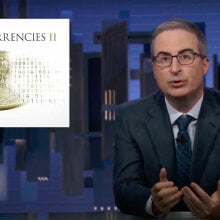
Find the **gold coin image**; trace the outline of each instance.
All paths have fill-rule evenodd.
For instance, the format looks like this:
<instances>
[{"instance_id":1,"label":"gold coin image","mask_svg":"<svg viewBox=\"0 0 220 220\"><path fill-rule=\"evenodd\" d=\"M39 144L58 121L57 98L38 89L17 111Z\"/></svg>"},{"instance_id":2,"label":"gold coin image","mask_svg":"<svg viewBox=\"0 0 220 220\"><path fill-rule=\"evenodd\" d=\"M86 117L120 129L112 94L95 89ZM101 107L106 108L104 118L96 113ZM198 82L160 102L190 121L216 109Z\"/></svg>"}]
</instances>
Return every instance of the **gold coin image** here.
<instances>
[{"instance_id":1,"label":"gold coin image","mask_svg":"<svg viewBox=\"0 0 220 220\"><path fill-rule=\"evenodd\" d=\"M7 110L19 107L25 104L23 102L20 98L19 95L14 92L12 88L10 88L8 81L9 78L11 73L10 68L8 53L7 51L0 51L0 110Z\"/></svg>"}]
</instances>

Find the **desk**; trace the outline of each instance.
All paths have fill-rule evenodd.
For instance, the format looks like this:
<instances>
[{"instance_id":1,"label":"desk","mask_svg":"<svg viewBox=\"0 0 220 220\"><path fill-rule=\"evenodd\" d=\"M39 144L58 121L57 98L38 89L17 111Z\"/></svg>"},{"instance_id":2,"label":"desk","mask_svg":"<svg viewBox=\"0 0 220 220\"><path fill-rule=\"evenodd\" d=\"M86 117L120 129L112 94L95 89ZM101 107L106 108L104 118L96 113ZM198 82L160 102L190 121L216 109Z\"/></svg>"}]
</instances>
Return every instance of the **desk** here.
<instances>
[{"instance_id":1,"label":"desk","mask_svg":"<svg viewBox=\"0 0 220 220\"><path fill-rule=\"evenodd\" d=\"M145 218L137 217L129 215L124 214L119 212L97 212L92 213L66 213L60 214L56 213L52 214L49 214L49 220L145 220L143 219L155 220L155 218ZM200 218L197 218L194 216L189 212L172 212L163 220L197 220Z\"/></svg>"},{"instance_id":2,"label":"desk","mask_svg":"<svg viewBox=\"0 0 220 220\"><path fill-rule=\"evenodd\" d=\"M137 217L129 215L128 215L118 212L92 212L88 213L44 213L44 215L35 213L17 213L0 214L0 220L52 220L147 220L155 220L155 218L150 218L152 217L146 218ZM199 218L194 217L190 212L172 212L163 220L198 220Z\"/></svg>"}]
</instances>

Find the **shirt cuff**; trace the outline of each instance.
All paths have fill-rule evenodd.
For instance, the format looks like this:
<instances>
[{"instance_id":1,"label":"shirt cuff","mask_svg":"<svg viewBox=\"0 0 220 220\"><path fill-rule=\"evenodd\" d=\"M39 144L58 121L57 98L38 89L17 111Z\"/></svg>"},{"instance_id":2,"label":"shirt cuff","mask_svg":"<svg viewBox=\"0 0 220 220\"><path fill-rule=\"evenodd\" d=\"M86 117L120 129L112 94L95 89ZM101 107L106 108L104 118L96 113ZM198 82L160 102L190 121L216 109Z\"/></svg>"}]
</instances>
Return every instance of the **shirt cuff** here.
<instances>
[{"instance_id":1,"label":"shirt cuff","mask_svg":"<svg viewBox=\"0 0 220 220\"><path fill-rule=\"evenodd\" d=\"M150 196L147 201L145 208L146 212L147 212L147 214L151 215L151 216L156 218L163 219L165 216L161 214L155 215L152 210L152 196Z\"/></svg>"},{"instance_id":2,"label":"shirt cuff","mask_svg":"<svg viewBox=\"0 0 220 220\"><path fill-rule=\"evenodd\" d=\"M158 217L153 213L152 208L152 197L151 195L148 199L146 204L145 209L147 213L148 214L154 217Z\"/></svg>"}]
</instances>

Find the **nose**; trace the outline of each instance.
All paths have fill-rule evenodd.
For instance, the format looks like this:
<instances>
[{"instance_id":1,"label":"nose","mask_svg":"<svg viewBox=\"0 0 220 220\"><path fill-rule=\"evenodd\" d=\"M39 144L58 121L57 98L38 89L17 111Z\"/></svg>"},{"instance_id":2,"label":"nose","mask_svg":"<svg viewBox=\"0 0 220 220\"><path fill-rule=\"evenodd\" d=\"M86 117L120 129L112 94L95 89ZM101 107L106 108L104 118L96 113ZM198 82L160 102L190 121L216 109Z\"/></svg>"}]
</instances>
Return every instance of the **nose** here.
<instances>
[{"instance_id":1,"label":"nose","mask_svg":"<svg viewBox=\"0 0 220 220\"><path fill-rule=\"evenodd\" d=\"M175 74L179 73L181 69L181 65L177 59L177 57L173 57L172 64L171 62L170 69L171 73Z\"/></svg>"}]
</instances>

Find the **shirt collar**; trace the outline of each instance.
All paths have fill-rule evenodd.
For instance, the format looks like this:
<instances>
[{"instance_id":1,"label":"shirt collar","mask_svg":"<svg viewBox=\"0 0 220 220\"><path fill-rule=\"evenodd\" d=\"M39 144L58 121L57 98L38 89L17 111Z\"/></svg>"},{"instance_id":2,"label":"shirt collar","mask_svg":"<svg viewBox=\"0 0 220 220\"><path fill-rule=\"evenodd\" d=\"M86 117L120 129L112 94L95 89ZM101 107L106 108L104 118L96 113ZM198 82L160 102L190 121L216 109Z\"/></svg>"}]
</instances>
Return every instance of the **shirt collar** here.
<instances>
[{"instance_id":1,"label":"shirt collar","mask_svg":"<svg viewBox=\"0 0 220 220\"><path fill-rule=\"evenodd\" d=\"M165 96L165 101L168 112L170 118L171 124L173 124L179 116L183 114L184 113L180 112L171 106L168 102ZM186 114L191 116L197 120L198 118L198 117L200 110L203 99L203 94L201 97L190 111L186 113Z\"/></svg>"}]
</instances>

